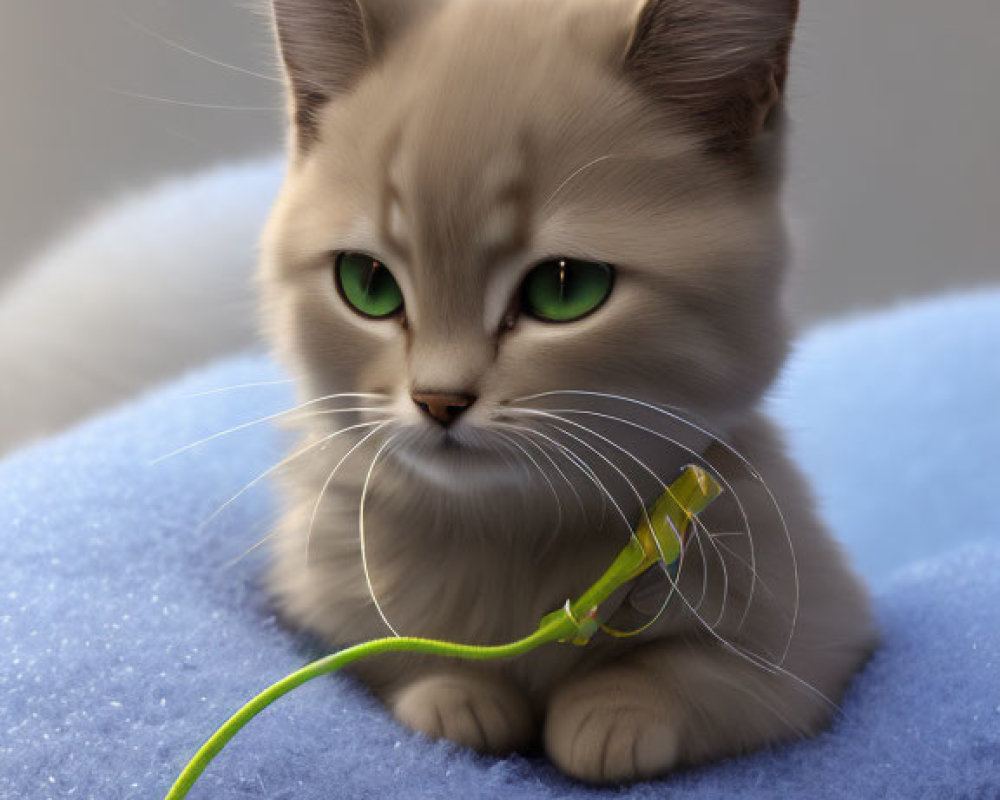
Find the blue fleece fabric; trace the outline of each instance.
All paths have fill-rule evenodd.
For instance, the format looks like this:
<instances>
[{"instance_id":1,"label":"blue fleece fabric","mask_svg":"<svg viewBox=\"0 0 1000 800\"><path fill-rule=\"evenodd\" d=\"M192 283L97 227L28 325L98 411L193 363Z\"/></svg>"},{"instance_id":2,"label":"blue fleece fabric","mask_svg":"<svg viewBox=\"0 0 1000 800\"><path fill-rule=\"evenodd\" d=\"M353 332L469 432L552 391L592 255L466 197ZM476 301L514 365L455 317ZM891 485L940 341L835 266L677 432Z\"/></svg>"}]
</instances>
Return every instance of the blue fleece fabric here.
<instances>
[{"instance_id":1,"label":"blue fleece fabric","mask_svg":"<svg viewBox=\"0 0 1000 800\"><path fill-rule=\"evenodd\" d=\"M773 398L772 409L788 430L793 452L815 481L826 514L873 585L885 643L853 684L834 728L819 737L622 790L592 790L567 780L539 756L488 759L400 728L353 681L335 676L296 691L254 722L209 769L191 797L224 800L239 798L644 798L998 798L1000 793L1000 475L1000 291L944 299L820 329L803 340ZM266 425L253 426L151 466L149 462L178 446L281 408L290 395L283 384L192 397L211 388L275 379L276 371L264 358L246 357L221 364L73 432L10 458L0 466L0 796L5 800L60 798L161 798L189 756L223 719L256 692L315 655L308 645L278 627L261 591L262 554L237 558L267 533L273 502L265 485L256 486L204 529L198 525L232 494L280 457L281 437Z\"/></svg>"}]
</instances>

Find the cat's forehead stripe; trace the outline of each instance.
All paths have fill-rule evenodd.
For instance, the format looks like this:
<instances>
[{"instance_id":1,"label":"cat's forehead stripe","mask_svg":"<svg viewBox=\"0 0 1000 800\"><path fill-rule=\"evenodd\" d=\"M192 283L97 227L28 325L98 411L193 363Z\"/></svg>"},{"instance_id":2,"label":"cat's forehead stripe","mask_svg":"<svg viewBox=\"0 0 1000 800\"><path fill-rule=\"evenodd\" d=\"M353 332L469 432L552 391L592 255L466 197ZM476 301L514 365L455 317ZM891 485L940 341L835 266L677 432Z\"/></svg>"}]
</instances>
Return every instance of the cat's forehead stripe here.
<instances>
[{"instance_id":1,"label":"cat's forehead stripe","mask_svg":"<svg viewBox=\"0 0 1000 800\"><path fill-rule=\"evenodd\" d=\"M414 201L418 198L436 197L456 210L462 219L462 240L468 248L463 257L490 264L526 246L531 220L528 156L525 146L517 146L499 152L478 169L472 180L462 175L456 163L436 173L425 170L408 170L402 147L402 137L394 137L393 146L386 161L379 229L387 244L409 261L421 240L438 250L435 240L437 233L432 222L437 214L422 212ZM458 185L469 187L450 198L441 197L438 188L422 185L433 181L446 187Z\"/></svg>"},{"instance_id":2,"label":"cat's forehead stripe","mask_svg":"<svg viewBox=\"0 0 1000 800\"><path fill-rule=\"evenodd\" d=\"M403 185L400 154L401 134L398 133L390 138L385 162L387 166L382 188L382 200L380 207L379 229L383 239L399 255L409 262L411 255L410 243L411 235L401 189Z\"/></svg>"},{"instance_id":3,"label":"cat's forehead stripe","mask_svg":"<svg viewBox=\"0 0 1000 800\"><path fill-rule=\"evenodd\" d=\"M479 234L483 258L487 263L501 260L524 248L527 244L532 212L529 176L529 153L526 138L522 136L517 145L499 153L486 164L483 177L483 188L486 199L486 211Z\"/></svg>"}]
</instances>

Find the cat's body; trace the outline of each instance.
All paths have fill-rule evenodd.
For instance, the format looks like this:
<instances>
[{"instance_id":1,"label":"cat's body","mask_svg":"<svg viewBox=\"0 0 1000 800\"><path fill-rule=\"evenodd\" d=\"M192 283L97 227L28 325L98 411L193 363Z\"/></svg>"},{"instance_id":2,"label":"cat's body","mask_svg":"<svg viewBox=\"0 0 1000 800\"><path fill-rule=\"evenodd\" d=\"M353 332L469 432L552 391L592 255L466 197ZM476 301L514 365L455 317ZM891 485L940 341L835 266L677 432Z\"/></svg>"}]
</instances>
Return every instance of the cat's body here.
<instances>
[{"instance_id":1,"label":"cat's body","mask_svg":"<svg viewBox=\"0 0 1000 800\"><path fill-rule=\"evenodd\" d=\"M689 547L666 611L654 626L632 639L600 638L585 650L554 646L512 662L474 665L399 655L357 670L402 721L424 732L497 753L527 745L541 732L548 754L568 773L592 781L632 780L818 729L875 639L864 593L814 515L809 495L756 406L780 365L786 343L779 298L784 251L780 210L781 92L795 11L792 2L583 0L275 0L276 19L291 82L294 131L290 172L266 238L263 278L266 318L279 352L300 379L302 437L283 476L287 512L277 532L272 586L288 619L338 645L397 632L484 644L511 641L595 580L628 538L628 527L684 463L700 460L719 472L728 488ZM615 269L605 296L571 321L546 322L531 310L526 280L563 257L591 277ZM341 253L370 254L365 293L390 270L401 298L398 310L377 319L351 308ZM613 622L635 627L659 609L663 579L636 588Z\"/></svg>"}]
</instances>

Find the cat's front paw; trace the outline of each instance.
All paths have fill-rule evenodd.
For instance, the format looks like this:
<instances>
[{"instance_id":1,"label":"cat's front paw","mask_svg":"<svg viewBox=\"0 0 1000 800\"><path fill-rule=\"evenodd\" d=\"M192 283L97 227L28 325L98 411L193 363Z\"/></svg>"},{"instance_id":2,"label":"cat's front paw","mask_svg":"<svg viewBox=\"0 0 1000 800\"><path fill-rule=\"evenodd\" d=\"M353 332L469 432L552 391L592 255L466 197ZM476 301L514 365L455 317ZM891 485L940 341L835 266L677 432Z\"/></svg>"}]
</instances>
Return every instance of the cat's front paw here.
<instances>
[{"instance_id":1,"label":"cat's front paw","mask_svg":"<svg viewBox=\"0 0 1000 800\"><path fill-rule=\"evenodd\" d=\"M554 763L570 776L592 783L603 784L628 783L661 775L677 764L679 753L679 728L677 718L670 714L660 695L641 672L617 668L598 672L574 681L555 693L550 702L544 733L547 752Z\"/></svg>"},{"instance_id":2,"label":"cat's front paw","mask_svg":"<svg viewBox=\"0 0 1000 800\"><path fill-rule=\"evenodd\" d=\"M534 736L534 717L527 700L510 684L486 676L463 674L437 674L418 679L398 692L392 700L391 707L396 718L409 727L433 738L445 738L483 753L498 754L509 753L528 744Z\"/></svg>"}]
</instances>

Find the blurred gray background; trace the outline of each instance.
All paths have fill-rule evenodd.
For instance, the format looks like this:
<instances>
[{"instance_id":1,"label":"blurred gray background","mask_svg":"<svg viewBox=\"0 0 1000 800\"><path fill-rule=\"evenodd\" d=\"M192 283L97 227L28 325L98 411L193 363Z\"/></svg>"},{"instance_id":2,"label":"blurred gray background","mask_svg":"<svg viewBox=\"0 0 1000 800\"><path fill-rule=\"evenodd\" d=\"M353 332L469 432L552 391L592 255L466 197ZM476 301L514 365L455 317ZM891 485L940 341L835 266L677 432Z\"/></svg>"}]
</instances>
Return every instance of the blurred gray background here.
<instances>
[{"instance_id":1,"label":"blurred gray background","mask_svg":"<svg viewBox=\"0 0 1000 800\"><path fill-rule=\"evenodd\" d=\"M1000 2L991 0L805 0L790 92L794 129L789 203L797 238L797 264L791 288L791 307L800 322L953 287L1000 280ZM280 87L265 14L256 0L2 0L3 23L0 27L0 114L0 285L30 255L93 206L157 178L282 147Z\"/></svg>"}]
</instances>

